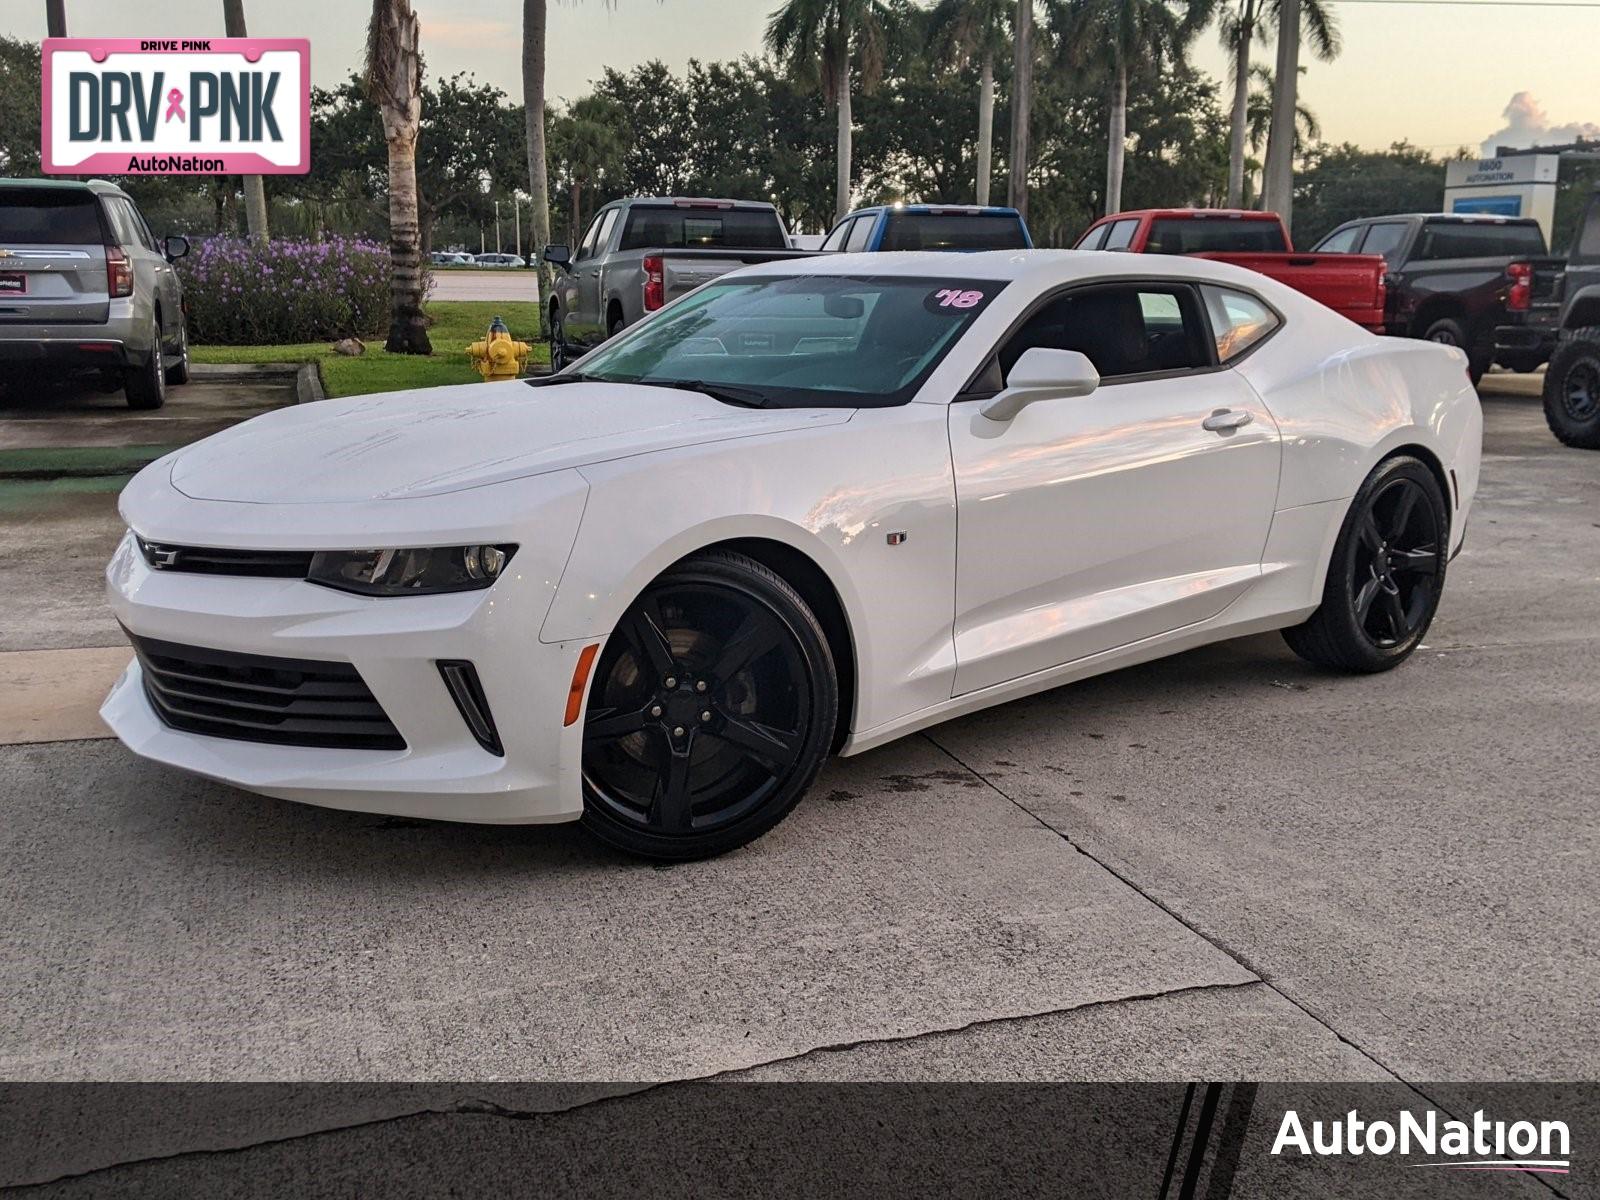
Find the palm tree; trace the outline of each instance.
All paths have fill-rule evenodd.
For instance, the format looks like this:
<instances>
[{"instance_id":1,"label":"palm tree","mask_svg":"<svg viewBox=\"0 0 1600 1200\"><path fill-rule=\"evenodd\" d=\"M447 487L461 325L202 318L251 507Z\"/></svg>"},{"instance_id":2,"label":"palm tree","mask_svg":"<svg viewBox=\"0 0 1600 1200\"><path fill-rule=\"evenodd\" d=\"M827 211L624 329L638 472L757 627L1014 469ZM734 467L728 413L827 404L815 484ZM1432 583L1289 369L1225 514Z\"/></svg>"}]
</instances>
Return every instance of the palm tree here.
<instances>
[{"instance_id":1,"label":"palm tree","mask_svg":"<svg viewBox=\"0 0 1600 1200\"><path fill-rule=\"evenodd\" d=\"M1252 44L1258 39L1267 40L1269 20L1274 21L1280 16L1281 0L1235 0L1235 7L1225 13L1220 24L1222 42L1230 52L1230 81L1233 87L1230 127L1230 154L1227 204L1235 208L1243 202L1247 129L1252 121L1250 83L1254 72L1250 60ZM1322 61L1331 61L1340 51L1340 39L1334 17L1322 0L1300 0L1303 27L1310 36L1313 51Z\"/></svg>"},{"instance_id":2,"label":"palm tree","mask_svg":"<svg viewBox=\"0 0 1600 1200\"><path fill-rule=\"evenodd\" d=\"M932 13L932 31L936 43L960 68L976 60L980 68L976 193L976 203L981 206L989 205L993 154L993 117L995 94L995 68L998 57L1005 52L1011 40L1009 31L1013 0L940 0Z\"/></svg>"},{"instance_id":3,"label":"palm tree","mask_svg":"<svg viewBox=\"0 0 1600 1200\"><path fill-rule=\"evenodd\" d=\"M522 78L524 97L525 137L529 175L530 210L530 236L534 255L538 256L549 242L551 229L545 116L546 108L545 85L547 41L547 0L523 0ZM539 279L542 297L548 297L554 274L540 261ZM541 327L545 317L545 306L541 303Z\"/></svg>"},{"instance_id":4,"label":"palm tree","mask_svg":"<svg viewBox=\"0 0 1600 1200\"><path fill-rule=\"evenodd\" d=\"M1110 85L1105 213L1119 212L1126 144L1127 101L1130 65L1181 59L1189 43L1211 18L1213 0L1069 0L1062 13L1061 34L1063 51L1071 64L1102 72Z\"/></svg>"},{"instance_id":5,"label":"palm tree","mask_svg":"<svg viewBox=\"0 0 1600 1200\"><path fill-rule=\"evenodd\" d=\"M558 163L563 164L570 197L570 236L575 242L584 230L582 197L584 188L603 183L607 176L622 171L622 161L630 143L628 114L614 99L600 95L588 95L573 103L567 112L557 117L551 131Z\"/></svg>"},{"instance_id":6,"label":"palm tree","mask_svg":"<svg viewBox=\"0 0 1600 1200\"><path fill-rule=\"evenodd\" d=\"M1336 56L1340 47L1338 32L1332 17L1316 0L1271 0L1271 7L1275 9L1278 45L1271 119L1264 176L1264 207L1279 213L1287 226L1291 224L1294 150L1298 101L1299 55L1302 38L1309 32L1314 53L1326 62Z\"/></svg>"},{"instance_id":7,"label":"palm tree","mask_svg":"<svg viewBox=\"0 0 1600 1200\"><path fill-rule=\"evenodd\" d=\"M252 241L265 242L268 238L268 214L263 177L259 175L247 175L242 177L246 214L247 231ZM226 36L230 38L248 38L243 0L223 0L225 29Z\"/></svg>"},{"instance_id":8,"label":"palm tree","mask_svg":"<svg viewBox=\"0 0 1600 1200\"><path fill-rule=\"evenodd\" d=\"M1267 140L1270 128L1275 83L1272 71L1262 63L1250 66L1249 77L1254 86L1249 89L1247 102L1246 141L1251 152L1258 152ZM1320 122L1313 110L1303 103L1296 103L1296 126L1295 155L1299 158L1307 143L1318 141L1321 136ZM1301 66L1300 71L1302 76L1307 70Z\"/></svg>"},{"instance_id":9,"label":"palm tree","mask_svg":"<svg viewBox=\"0 0 1600 1200\"><path fill-rule=\"evenodd\" d=\"M423 290L415 155L420 125L422 64L419 49L419 23L409 0L374 0L368 35L365 83L368 97L378 109L387 148L391 269L391 324L384 349L393 353L432 354L422 310Z\"/></svg>"},{"instance_id":10,"label":"palm tree","mask_svg":"<svg viewBox=\"0 0 1600 1200\"><path fill-rule=\"evenodd\" d=\"M837 114L837 165L836 220L851 210L852 113L851 108L852 64L858 67L863 91L875 86L882 73L890 11L884 0L787 0L771 14L765 36L765 46L799 80L820 83L824 92L833 97Z\"/></svg>"},{"instance_id":11,"label":"palm tree","mask_svg":"<svg viewBox=\"0 0 1600 1200\"><path fill-rule=\"evenodd\" d=\"M1028 202L1027 168L1028 164L1032 100L1034 0L1017 0L1013 22L1014 53L1013 58L1011 150L1009 160L1008 203L1026 218Z\"/></svg>"},{"instance_id":12,"label":"palm tree","mask_svg":"<svg viewBox=\"0 0 1600 1200\"><path fill-rule=\"evenodd\" d=\"M65 0L46 0L47 36L54 38L67 37L65 7Z\"/></svg>"}]
</instances>

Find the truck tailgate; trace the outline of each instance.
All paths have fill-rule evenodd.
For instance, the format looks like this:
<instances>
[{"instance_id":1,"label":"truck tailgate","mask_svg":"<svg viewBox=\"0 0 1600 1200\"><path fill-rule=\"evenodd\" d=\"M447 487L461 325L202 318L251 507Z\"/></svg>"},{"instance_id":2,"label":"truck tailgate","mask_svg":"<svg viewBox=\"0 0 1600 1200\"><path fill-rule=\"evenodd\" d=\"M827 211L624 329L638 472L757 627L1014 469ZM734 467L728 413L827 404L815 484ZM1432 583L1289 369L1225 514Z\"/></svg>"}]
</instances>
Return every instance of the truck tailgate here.
<instances>
[{"instance_id":1,"label":"truck tailgate","mask_svg":"<svg viewBox=\"0 0 1600 1200\"><path fill-rule=\"evenodd\" d=\"M646 250L646 256L658 255L663 258L664 300L670 302L700 286L730 272L745 266L789 258L813 257L813 252L786 250L748 250L728 249L706 250L664 250Z\"/></svg>"},{"instance_id":2,"label":"truck tailgate","mask_svg":"<svg viewBox=\"0 0 1600 1200\"><path fill-rule=\"evenodd\" d=\"M68 247L37 245L29 247L9 246L0 258L0 325L29 324L102 324L108 319L109 305L105 253L102 247Z\"/></svg>"},{"instance_id":3,"label":"truck tailgate","mask_svg":"<svg viewBox=\"0 0 1600 1200\"><path fill-rule=\"evenodd\" d=\"M1383 256L1374 255L1287 253L1208 253L1194 256L1229 263L1257 271L1315 299L1354 322L1373 332L1384 333L1385 289L1383 279L1387 268Z\"/></svg>"}]
</instances>

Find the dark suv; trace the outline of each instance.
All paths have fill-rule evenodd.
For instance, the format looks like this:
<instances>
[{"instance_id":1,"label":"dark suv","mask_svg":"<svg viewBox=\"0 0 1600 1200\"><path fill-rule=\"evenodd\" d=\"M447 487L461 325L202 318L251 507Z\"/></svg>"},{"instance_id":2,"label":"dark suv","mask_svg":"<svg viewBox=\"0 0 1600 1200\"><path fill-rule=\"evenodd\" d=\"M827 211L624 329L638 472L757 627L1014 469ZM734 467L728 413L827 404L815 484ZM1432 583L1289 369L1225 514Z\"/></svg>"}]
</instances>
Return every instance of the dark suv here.
<instances>
[{"instance_id":1,"label":"dark suv","mask_svg":"<svg viewBox=\"0 0 1600 1200\"><path fill-rule=\"evenodd\" d=\"M1381 254L1388 264L1385 333L1420 338L1460 347L1468 353L1471 374L1475 382L1496 358L1496 327L1503 323L1513 281L1507 271L1512 262L1546 254L1544 232L1533 219L1460 214L1402 214L1351 221L1329 233L1313 250L1317 253ZM1533 370L1544 361L1537 346L1502 363L1519 370Z\"/></svg>"},{"instance_id":2,"label":"dark suv","mask_svg":"<svg viewBox=\"0 0 1600 1200\"><path fill-rule=\"evenodd\" d=\"M1568 258L1536 258L1513 266L1520 291L1516 321L1499 329L1498 338L1503 344L1525 339L1554 344L1545 378L1543 400L1547 420L1554 435L1567 446L1600 450L1600 191L1596 191L1574 236Z\"/></svg>"},{"instance_id":3,"label":"dark suv","mask_svg":"<svg viewBox=\"0 0 1600 1200\"><path fill-rule=\"evenodd\" d=\"M29 369L53 372L93 369L124 390L129 407L152 410L164 404L168 385L188 381L188 350L182 288L172 261L188 252L188 241L180 236L157 241L127 193L109 182L0 179L0 362L13 377Z\"/></svg>"}]
</instances>

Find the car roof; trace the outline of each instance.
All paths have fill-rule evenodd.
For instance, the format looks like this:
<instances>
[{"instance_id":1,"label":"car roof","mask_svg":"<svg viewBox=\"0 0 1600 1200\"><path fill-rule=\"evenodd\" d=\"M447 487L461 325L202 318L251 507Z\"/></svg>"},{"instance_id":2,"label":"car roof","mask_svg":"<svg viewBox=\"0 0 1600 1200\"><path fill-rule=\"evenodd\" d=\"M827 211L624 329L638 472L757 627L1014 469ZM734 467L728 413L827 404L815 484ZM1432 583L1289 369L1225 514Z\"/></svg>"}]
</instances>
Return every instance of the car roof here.
<instances>
[{"instance_id":1,"label":"car roof","mask_svg":"<svg viewBox=\"0 0 1600 1200\"><path fill-rule=\"evenodd\" d=\"M1158 209L1130 210L1115 213L1100 219L1096 224L1114 220L1151 218L1160 219L1195 219L1280 221L1278 214L1272 211L1213 208L1162 208Z\"/></svg>"},{"instance_id":2,"label":"car roof","mask_svg":"<svg viewBox=\"0 0 1600 1200\"><path fill-rule=\"evenodd\" d=\"M1512 224L1524 225L1537 224L1536 218L1485 213L1437 212L1413 212L1376 215L1349 220L1345 225L1385 221L1446 221L1467 223Z\"/></svg>"},{"instance_id":3,"label":"car roof","mask_svg":"<svg viewBox=\"0 0 1600 1200\"><path fill-rule=\"evenodd\" d=\"M1010 207L933 203L889 204L868 206L848 212L845 219L860 215L885 211L895 211L924 214L960 213L966 215L1020 216L1019 210Z\"/></svg>"},{"instance_id":4,"label":"car roof","mask_svg":"<svg viewBox=\"0 0 1600 1200\"><path fill-rule=\"evenodd\" d=\"M1254 289L1263 286L1263 275L1213 260L1180 256L1133 256L1107 252L1048 249L1024 250L1012 249L967 252L955 257L945 251L918 251L830 254L782 260L743 268L739 274L829 275L889 277L899 276L957 281L973 279L1019 281L1038 277L1052 282L1079 278L1154 279L1233 279Z\"/></svg>"}]
</instances>

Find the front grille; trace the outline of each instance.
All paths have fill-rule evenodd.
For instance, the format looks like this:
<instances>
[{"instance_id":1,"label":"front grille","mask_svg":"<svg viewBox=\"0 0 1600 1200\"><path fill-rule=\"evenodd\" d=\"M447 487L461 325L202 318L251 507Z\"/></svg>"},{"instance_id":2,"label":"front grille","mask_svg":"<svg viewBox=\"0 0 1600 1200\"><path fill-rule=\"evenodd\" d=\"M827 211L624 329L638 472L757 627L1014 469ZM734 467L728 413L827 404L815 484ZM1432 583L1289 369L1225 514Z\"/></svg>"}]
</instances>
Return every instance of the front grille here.
<instances>
[{"instance_id":1,"label":"front grille","mask_svg":"<svg viewBox=\"0 0 1600 1200\"><path fill-rule=\"evenodd\" d=\"M297 746L385 750L405 749L405 741L351 664L259 656L180 645L129 635L142 667L146 695L161 720L173 729L222 738Z\"/></svg>"},{"instance_id":2,"label":"front grille","mask_svg":"<svg viewBox=\"0 0 1600 1200\"><path fill-rule=\"evenodd\" d=\"M141 538L137 542L147 564L155 570L218 575L289 578L305 578L311 566L313 552L242 550L181 546L164 543L148 542Z\"/></svg>"}]
</instances>

